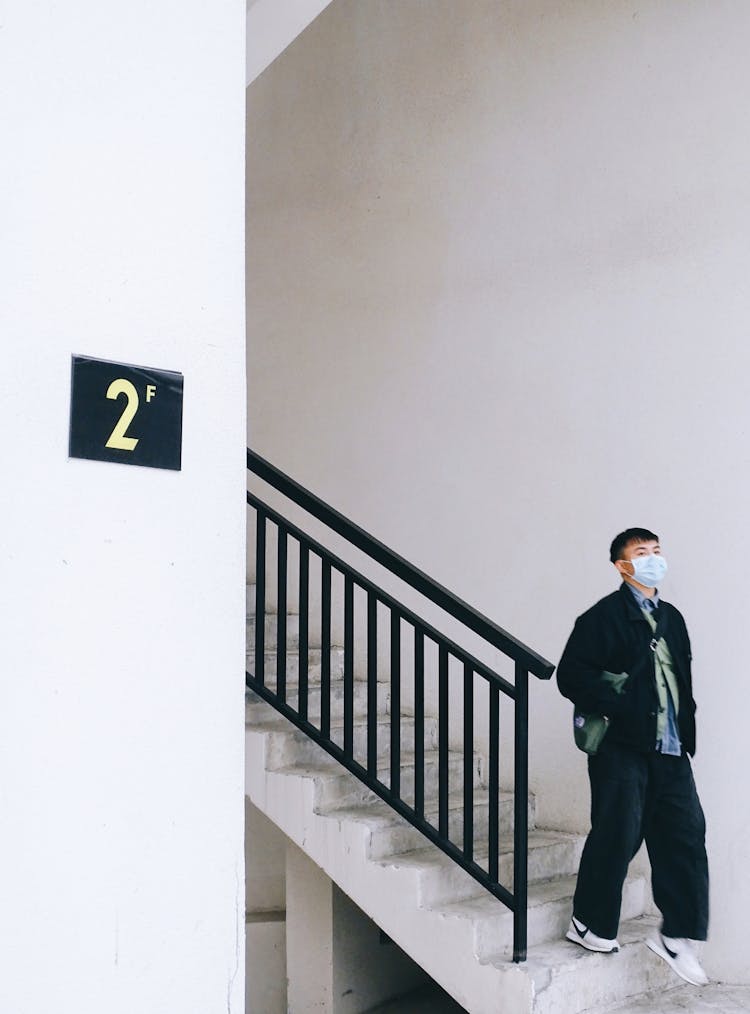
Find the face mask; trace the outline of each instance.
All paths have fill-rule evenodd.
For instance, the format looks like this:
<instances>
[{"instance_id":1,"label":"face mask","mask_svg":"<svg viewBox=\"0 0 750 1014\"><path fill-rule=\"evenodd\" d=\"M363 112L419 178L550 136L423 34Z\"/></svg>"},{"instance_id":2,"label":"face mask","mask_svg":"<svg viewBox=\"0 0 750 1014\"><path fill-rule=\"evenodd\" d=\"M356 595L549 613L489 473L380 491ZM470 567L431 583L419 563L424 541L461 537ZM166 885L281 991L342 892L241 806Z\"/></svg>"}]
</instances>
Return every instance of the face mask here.
<instances>
[{"instance_id":1,"label":"face mask","mask_svg":"<svg viewBox=\"0 0 750 1014\"><path fill-rule=\"evenodd\" d=\"M634 567L633 579L645 587L654 588L662 581L667 571L667 562L662 555L648 554L650 555L635 557L629 561Z\"/></svg>"}]
</instances>

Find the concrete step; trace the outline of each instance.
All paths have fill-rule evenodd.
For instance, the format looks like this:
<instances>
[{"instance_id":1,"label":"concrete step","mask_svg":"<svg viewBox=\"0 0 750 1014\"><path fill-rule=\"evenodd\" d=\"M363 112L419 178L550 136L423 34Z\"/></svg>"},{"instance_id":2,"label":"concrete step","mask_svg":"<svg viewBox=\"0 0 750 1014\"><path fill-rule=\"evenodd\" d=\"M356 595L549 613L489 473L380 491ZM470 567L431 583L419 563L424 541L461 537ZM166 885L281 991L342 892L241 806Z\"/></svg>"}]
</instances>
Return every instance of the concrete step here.
<instances>
[{"instance_id":1,"label":"concrete step","mask_svg":"<svg viewBox=\"0 0 750 1014\"><path fill-rule=\"evenodd\" d=\"M513 914L490 895L486 894L449 904L443 904L440 908L441 917L467 920L472 925L474 940L474 952L480 960L507 959L511 953ZM562 938L569 925L576 877L567 876L529 884L528 899L528 944L529 948ZM624 919L631 919L643 914L646 897L646 882L644 876L635 874L628 877L623 890L622 914Z\"/></svg>"},{"instance_id":2,"label":"concrete step","mask_svg":"<svg viewBox=\"0 0 750 1014\"><path fill-rule=\"evenodd\" d=\"M266 614L264 618L264 647L268 649L275 648L278 642L278 618L276 614ZM287 614L286 623L286 643L288 648L298 649L299 644L299 616L292 614ZM246 618L246 649L248 653L254 648L256 637L256 618L254 614Z\"/></svg>"},{"instance_id":3,"label":"concrete step","mask_svg":"<svg viewBox=\"0 0 750 1014\"><path fill-rule=\"evenodd\" d=\"M591 1009L585 1014L649 1014L737 1014L746 1014L750 1009L750 986L727 985L722 983L710 983L702 988L686 984L674 974L674 982L682 984L671 989L648 993L638 997L631 997L624 1001L613 1006Z\"/></svg>"},{"instance_id":4,"label":"concrete step","mask_svg":"<svg viewBox=\"0 0 750 1014\"><path fill-rule=\"evenodd\" d=\"M277 611L275 600L276 592L276 577L275 573L272 581L266 581L266 594L265 611L270 614L275 614ZM246 583L246 614L248 617L255 614L256 600L256 583ZM287 612L292 615L296 613L296 609L288 607ZM269 601L273 597L273 602Z\"/></svg>"},{"instance_id":5,"label":"concrete step","mask_svg":"<svg viewBox=\"0 0 750 1014\"><path fill-rule=\"evenodd\" d=\"M246 688L246 726L262 720L271 706L259 698L252 689ZM344 707L344 689L342 680L331 684L330 701L331 722L338 725L343 721ZM353 709L355 718L363 719L367 717L368 703L367 683L355 680L353 684ZM319 725L321 714L321 689L319 685L308 687L308 719L315 725ZM389 715L390 689L386 683L379 683L377 689L377 714L383 717ZM297 685L293 684L287 687L286 702L296 712L299 706ZM276 692L276 684L275 680L268 684L270 690Z\"/></svg>"},{"instance_id":6,"label":"concrete step","mask_svg":"<svg viewBox=\"0 0 750 1014\"><path fill-rule=\"evenodd\" d=\"M545 830L530 831L529 961L519 966L512 963L513 913L480 888L411 826L324 753L316 764L269 768L268 731L260 725L248 729L247 793L349 896L467 1010L475 1014L576 1014L588 1007L605 1006L651 989L662 989L674 973L643 945L646 923L637 917L644 911L646 881L636 874L627 880L623 896L623 919L620 939L624 949L620 955L594 955L563 939L571 914L576 868L584 838ZM463 831L462 792L454 791L450 798L449 823L452 839L460 845ZM475 826L486 825L487 794L481 785L481 764L475 764ZM505 836L499 852L501 882L512 884L511 840ZM514 800L505 792L499 802L503 821L510 824ZM463 764L450 762L451 785L460 785ZM487 855L478 831L474 844L478 861ZM411 758L404 757L403 773L406 789L410 775ZM436 819L434 801L427 800L426 817ZM426 768L434 774L434 754L426 756ZM268 723L273 710L263 702Z\"/></svg>"},{"instance_id":7,"label":"concrete step","mask_svg":"<svg viewBox=\"0 0 750 1014\"><path fill-rule=\"evenodd\" d=\"M318 685L321 679L322 661L322 650L318 648L308 648L308 685ZM296 685L299 680L300 651L296 648L287 650L286 663L286 676L288 685ZM330 675L332 681L343 679L344 669L344 649L340 647L332 647L330 653ZM277 671L277 653L274 649L264 651L264 675L267 681L275 680ZM246 653L246 670L255 673L255 662L254 643L248 646Z\"/></svg>"},{"instance_id":8,"label":"concrete step","mask_svg":"<svg viewBox=\"0 0 750 1014\"><path fill-rule=\"evenodd\" d=\"M369 856L374 859L385 860L415 852L425 847L426 839L422 833L380 800L372 800L358 806L334 806L319 812L367 825L370 831ZM474 841L478 854L486 854L489 819L489 794L484 788L474 790ZM460 847L463 843L463 803L462 794L454 793L449 802L449 838ZM514 798L511 792L501 792L499 799L499 834L512 834L514 823ZM438 825L438 813L436 800L427 798L425 802L425 819L434 826ZM534 795L529 795L528 808L529 827L534 829L536 808Z\"/></svg>"},{"instance_id":9,"label":"concrete step","mask_svg":"<svg viewBox=\"0 0 750 1014\"><path fill-rule=\"evenodd\" d=\"M267 763L272 768L297 764L303 765L314 764L319 756L320 748L312 739L278 714L257 722L255 727L268 732ZM385 762L390 758L390 716L378 716L380 720L376 726L378 760ZM368 725L360 718L353 724L353 750L355 758L366 758L368 743ZM406 755L414 754L415 738L414 718L402 716L400 724L401 752ZM438 724L436 719L424 718L424 745L426 750L433 751L438 748ZM343 749L344 735L344 725L337 720L331 727L331 740Z\"/></svg>"},{"instance_id":10,"label":"concrete step","mask_svg":"<svg viewBox=\"0 0 750 1014\"><path fill-rule=\"evenodd\" d=\"M534 983L534 1014L578 1014L595 1010L611 1012L613 1005L639 995L659 991L659 1005L647 1009L662 1014L661 994L679 981L666 963L646 947L645 941L658 925L658 920L650 916L630 917L623 909L624 920L617 934L622 949L616 954L596 954L564 939L536 947L530 952L526 968Z\"/></svg>"},{"instance_id":11,"label":"concrete step","mask_svg":"<svg viewBox=\"0 0 750 1014\"><path fill-rule=\"evenodd\" d=\"M317 811L331 810L354 806L372 801L373 795L367 786L326 753L321 747L317 747L318 758L309 765L294 764L273 768L267 763L267 769L312 779L315 784L315 807ZM436 751L424 751L424 787L425 799L437 798L438 776L438 756ZM448 788L450 794L462 793L463 788L463 756L451 751L448 761ZM408 802L413 799L414 785L414 760L412 755L403 755L401 766L401 797ZM478 788L482 785L483 769L483 757L475 754L473 765L474 788ZM379 761L377 771L378 780L386 786L390 784L390 767L387 762Z\"/></svg>"},{"instance_id":12,"label":"concrete step","mask_svg":"<svg viewBox=\"0 0 750 1014\"><path fill-rule=\"evenodd\" d=\"M477 896L481 897L486 893L479 883L443 853L430 845L410 852L383 857L380 862L396 867L413 867L419 870L420 894L421 903L432 908ZM529 883L547 881L555 877L576 875L585 837L548 830L530 830L529 835L528 871ZM499 882L512 891L514 880L513 864L514 860L513 835L501 835L498 858ZM483 869L488 869L488 850L484 842L481 848L475 848L474 859Z\"/></svg>"},{"instance_id":13,"label":"concrete step","mask_svg":"<svg viewBox=\"0 0 750 1014\"><path fill-rule=\"evenodd\" d=\"M246 695L246 722L248 729L264 733L266 738L266 764L269 770L313 770L320 768L352 777L316 743L248 688ZM320 812L332 812L371 827L371 856L381 858L414 851L424 847L424 835L363 786L353 802L349 790L340 800L327 795L325 803L319 806ZM425 818L436 827L438 822L437 781L432 768L428 777L427 761L435 761L438 738L437 720L425 716ZM462 845L464 832L462 754L451 752L453 781L449 783L449 838ZM489 792L479 781L473 788L473 823L475 847L479 856L485 854L489 830ZM354 681L354 751L356 759L363 763L366 757L367 730L366 719L366 683ZM406 769L406 776L402 776L402 793L407 802L413 797L413 764L414 722L412 716L402 716L402 767ZM379 766L388 785L389 779L387 770L390 754L390 731L389 716L381 712L387 705L387 700L379 700L378 747ZM511 792L501 792L499 798L499 829L501 834L512 834L514 825L514 798ZM332 684L332 692L341 692L335 708L332 700L332 731L334 742L343 745L343 688ZM320 692L310 688L310 718L314 725L319 720ZM528 827L535 827L536 811L535 797L530 793L528 807ZM388 694L385 685L378 684L379 695ZM296 697L292 696L289 703L296 706Z\"/></svg>"},{"instance_id":14,"label":"concrete step","mask_svg":"<svg viewBox=\"0 0 750 1014\"><path fill-rule=\"evenodd\" d=\"M266 581L265 612L270 615L274 615L278 612L275 600L276 596L276 578L275 574L271 582ZM256 605L256 583L248 583L246 586L246 616L248 617L255 615ZM287 611L287 615L297 615L297 610L288 606Z\"/></svg>"}]
</instances>

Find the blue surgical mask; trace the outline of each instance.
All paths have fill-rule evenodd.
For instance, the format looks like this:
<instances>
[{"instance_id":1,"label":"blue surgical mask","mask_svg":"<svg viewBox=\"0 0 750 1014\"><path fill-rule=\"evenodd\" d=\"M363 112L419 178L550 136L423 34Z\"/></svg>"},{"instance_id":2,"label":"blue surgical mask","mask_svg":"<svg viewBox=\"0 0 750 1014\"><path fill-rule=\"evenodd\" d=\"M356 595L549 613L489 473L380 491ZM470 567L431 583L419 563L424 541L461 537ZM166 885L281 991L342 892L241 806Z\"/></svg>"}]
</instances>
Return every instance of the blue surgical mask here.
<instances>
[{"instance_id":1,"label":"blue surgical mask","mask_svg":"<svg viewBox=\"0 0 750 1014\"><path fill-rule=\"evenodd\" d=\"M662 581L667 572L667 562L663 556L654 554L633 557L629 562L633 565L634 569L633 579L646 588L655 588Z\"/></svg>"}]
</instances>

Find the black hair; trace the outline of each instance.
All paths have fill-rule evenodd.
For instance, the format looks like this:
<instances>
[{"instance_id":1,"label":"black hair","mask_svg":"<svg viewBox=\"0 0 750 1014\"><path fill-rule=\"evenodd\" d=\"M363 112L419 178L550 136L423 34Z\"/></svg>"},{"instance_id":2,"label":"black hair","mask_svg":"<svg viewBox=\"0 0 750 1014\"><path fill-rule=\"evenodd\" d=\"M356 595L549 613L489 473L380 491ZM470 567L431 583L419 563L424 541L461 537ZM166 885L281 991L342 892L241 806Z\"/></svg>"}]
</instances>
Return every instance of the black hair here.
<instances>
[{"instance_id":1,"label":"black hair","mask_svg":"<svg viewBox=\"0 0 750 1014\"><path fill-rule=\"evenodd\" d=\"M659 541L658 535L644 528L635 527L629 528L617 535L610 545L610 559L612 563L622 558L622 551L630 544L634 542L644 542Z\"/></svg>"}]
</instances>

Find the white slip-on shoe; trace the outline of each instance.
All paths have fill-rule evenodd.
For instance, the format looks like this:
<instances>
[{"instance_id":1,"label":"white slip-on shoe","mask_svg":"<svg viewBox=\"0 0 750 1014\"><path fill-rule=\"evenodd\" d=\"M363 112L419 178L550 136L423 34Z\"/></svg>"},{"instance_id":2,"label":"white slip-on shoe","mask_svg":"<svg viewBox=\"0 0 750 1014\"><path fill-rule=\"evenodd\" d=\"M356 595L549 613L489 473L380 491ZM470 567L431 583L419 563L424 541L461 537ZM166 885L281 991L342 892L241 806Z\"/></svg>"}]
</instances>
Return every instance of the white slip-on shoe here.
<instances>
[{"instance_id":1,"label":"white slip-on shoe","mask_svg":"<svg viewBox=\"0 0 750 1014\"><path fill-rule=\"evenodd\" d=\"M699 961L690 941L682 938L669 938L660 933L647 941L648 947L667 962L678 975L688 983L698 986L706 985L709 980Z\"/></svg>"},{"instance_id":2,"label":"white slip-on shoe","mask_svg":"<svg viewBox=\"0 0 750 1014\"><path fill-rule=\"evenodd\" d=\"M565 936L569 940L591 951L605 953L615 953L619 951L619 944L617 939L605 939L596 935L576 918L572 916L569 928Z\"/></svg>"}]
</instances>

